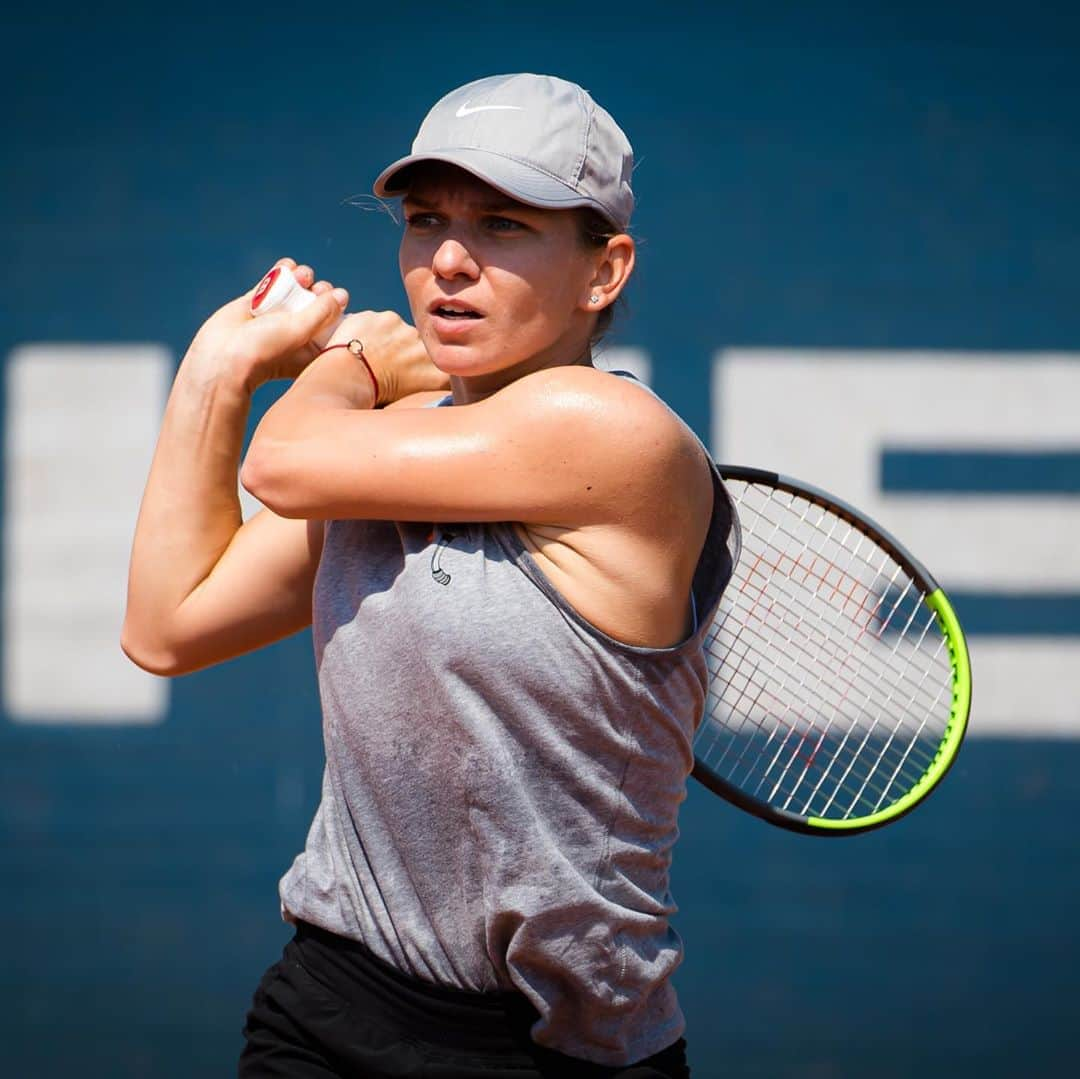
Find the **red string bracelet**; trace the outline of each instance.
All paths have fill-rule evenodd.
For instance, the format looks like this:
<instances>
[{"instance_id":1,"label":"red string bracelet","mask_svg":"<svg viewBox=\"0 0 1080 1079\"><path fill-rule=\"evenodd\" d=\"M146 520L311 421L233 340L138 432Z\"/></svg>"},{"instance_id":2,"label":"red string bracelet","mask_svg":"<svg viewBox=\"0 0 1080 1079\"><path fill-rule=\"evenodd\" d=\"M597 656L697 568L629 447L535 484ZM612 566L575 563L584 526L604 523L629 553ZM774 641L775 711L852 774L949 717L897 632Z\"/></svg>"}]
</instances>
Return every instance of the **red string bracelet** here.
<instances>
[{"instance_id":1,"label":"red string bracelet","mask_svg":"<svg viewBox=\"0 0 1080 1079\"><path fill-rule=\"evenodd\" d=\"M331 345L317 353L314 359L334 349L341 348L346 348L362 362L372 381L375 396L374 405L378 404L380 391L379 382L370 364L365 356L362 341L354 338L348 342Z\"/></svg>"}]
</instances>

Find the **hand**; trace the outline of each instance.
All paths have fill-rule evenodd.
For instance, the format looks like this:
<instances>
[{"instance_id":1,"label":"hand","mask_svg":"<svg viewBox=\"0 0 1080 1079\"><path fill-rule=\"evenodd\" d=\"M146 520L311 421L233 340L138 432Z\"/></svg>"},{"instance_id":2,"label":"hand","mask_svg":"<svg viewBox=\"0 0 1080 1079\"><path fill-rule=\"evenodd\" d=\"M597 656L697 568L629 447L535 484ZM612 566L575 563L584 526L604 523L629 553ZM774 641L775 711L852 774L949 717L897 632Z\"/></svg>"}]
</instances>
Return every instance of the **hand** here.
<instances>
[{"instance_id":1,"label":"hand","mask_svg":"<svg viewBox=\"0 0 1080 1079\"><path fill-rule=\"evenodd\" d=\"M449 378L433 364L415 328L393 311L365 311L346 316L329 340L328 345L346 344L353 339L359 339L364 347L364 357L372 367L379 384L378 404L383 406L417 391L449 389ZM356 363L358 377L366 377L361 364Z\"/></svg>"},{"instance_id":2,"label":"hand","mask_svg":"<svg viewBox=\"0 0 1080 1079\"><path fill-rule=\"evenodd\" d=\"M289 257L276 262L292 271L301 285L317 294L318 300L300 312L272 311L256 319L250 314L250 301L254 288L219 309L200 328L189 349L187 363L201 366L210 376L225 374L239 378L249 392L265 382L278 378L295 379L320 351L312 339L340 318L348 301L348 293L326 281L316 281L311 266L299 265Z\"/></svg>"}]
</instances>

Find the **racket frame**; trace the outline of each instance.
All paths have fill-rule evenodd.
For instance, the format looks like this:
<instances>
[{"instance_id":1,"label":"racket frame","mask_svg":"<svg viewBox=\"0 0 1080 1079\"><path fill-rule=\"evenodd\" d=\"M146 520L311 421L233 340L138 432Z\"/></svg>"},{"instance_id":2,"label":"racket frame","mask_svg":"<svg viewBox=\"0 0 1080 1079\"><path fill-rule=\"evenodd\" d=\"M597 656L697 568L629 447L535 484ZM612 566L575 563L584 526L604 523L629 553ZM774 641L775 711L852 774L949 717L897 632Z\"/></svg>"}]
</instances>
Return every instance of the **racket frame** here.
<instances>
[{"instance_id":1,"label":"racket frame","mask_svg":"<svg viewBox=\"0 0 1080 1079\"><path fill-rule=\"evenodd\" d=\"M715 774L696 754L692 775L707 788L754 816L786 829L804 834L833 837L865 833L899 819L920 804L938 785L955 761L966 731L972 696L972 678L969 653L960 623L947 596L923 564L883 527L847 502L815 486L770 470L716 463L721 478L783 490L833 513L877 544L908 574L924 594L922 601L933 613L948 650L952 679L950 713L938 749L915 785L892 804L865 816L831 819L805 815L769 805Z\"/></svg>"}]
</instances>

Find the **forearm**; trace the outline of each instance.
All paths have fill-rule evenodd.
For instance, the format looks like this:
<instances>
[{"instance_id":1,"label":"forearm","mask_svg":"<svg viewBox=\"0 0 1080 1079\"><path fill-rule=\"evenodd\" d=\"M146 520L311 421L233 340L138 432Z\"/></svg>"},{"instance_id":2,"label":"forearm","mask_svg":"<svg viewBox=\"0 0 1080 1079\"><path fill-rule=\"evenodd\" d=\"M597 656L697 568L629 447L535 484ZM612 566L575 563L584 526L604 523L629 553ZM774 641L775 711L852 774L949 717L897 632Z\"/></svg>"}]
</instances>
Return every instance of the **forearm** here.
<instances>
[{"instance_id":1,"label":"forearm","mask_svg":"<svg viewBox=\"0 0 1080 1079\"><path fill-rule=\"evenodd\" d=\"M400 453L411 437L381 409L374 413L375 404L390 406L413 394L449 388L449 379L433 365L415 329L393 312L367 312L347 316L334 332L334 345L362 342L364 360L348 347L334 347L316 357L264 417L255 433L240 477L245 487L281 518L316 519L365 515L368 509L390 513L384 499L357 499L350 483L360 469L369 475L379 471L386 453Z\"/></svg>"},{"instance_id":2,"label":"forearm","mask_svg":"<svg viewBox=\"0 0 1080 1079\"><path fill-rule=\"evenodd\" d=\"M242 519L236 480L251 397L242 378L224 371L224 365L193 350L182 363L170 395L137 522L130 565L127 609L123 639L125 651L155 654L168 650L171 636L182 605L205 581L240 527Z\"/></svg>"},{"instance_id":3,"label":"forearm","mask_svg":"<svg viewBox=\"0 0 1080 1079\"><path fill-rule=\"evenodd\" d=\"M343 413L374 409L376 402L375 384L357 356L344 347L332 349L314 361L265 415L254 435L241 476L244 486L282 516L294 516L295 507L305 505L307 492L296 490L297 485L306 483L304 470L294 465L305 456L305 445L325 437L329 424Z\"/></svg>"}]
</instances>

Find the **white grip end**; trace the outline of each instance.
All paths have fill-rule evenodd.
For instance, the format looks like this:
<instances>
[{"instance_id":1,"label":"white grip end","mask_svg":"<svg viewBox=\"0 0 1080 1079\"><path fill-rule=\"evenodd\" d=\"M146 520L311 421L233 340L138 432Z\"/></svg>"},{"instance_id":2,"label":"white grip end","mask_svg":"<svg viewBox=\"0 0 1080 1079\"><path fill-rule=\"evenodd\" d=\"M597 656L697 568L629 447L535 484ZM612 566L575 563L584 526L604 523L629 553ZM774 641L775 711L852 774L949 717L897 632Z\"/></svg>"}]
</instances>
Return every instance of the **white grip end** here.
<instances>
[{"instance_id":1,"label":"white grip end","mask_svg":"<svg viewBox=\"0 0 1080 1079\"><path fill-rule=\"evenodd\" d=\"M259 316L275 310L280 310L296 312L304 309L317 299L316 295L299 284L291 270L282 266L276 266L267 273L254 290L250 303L250 311L253 316ZM324 347L329 338L340 323L340 319L313 340L320 348Z\"/></svg>"}]
</instances>

